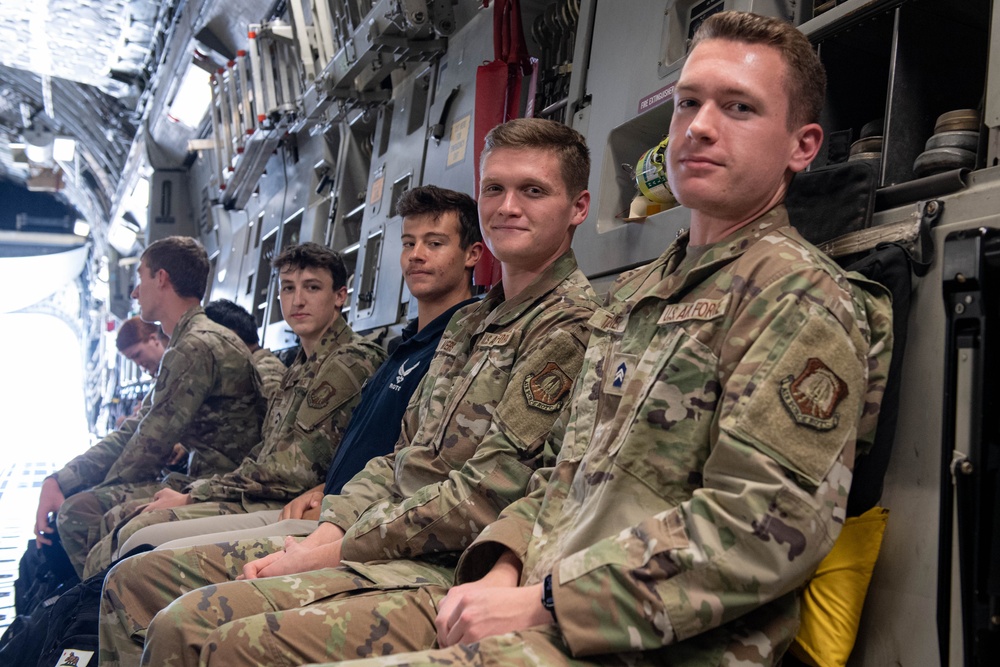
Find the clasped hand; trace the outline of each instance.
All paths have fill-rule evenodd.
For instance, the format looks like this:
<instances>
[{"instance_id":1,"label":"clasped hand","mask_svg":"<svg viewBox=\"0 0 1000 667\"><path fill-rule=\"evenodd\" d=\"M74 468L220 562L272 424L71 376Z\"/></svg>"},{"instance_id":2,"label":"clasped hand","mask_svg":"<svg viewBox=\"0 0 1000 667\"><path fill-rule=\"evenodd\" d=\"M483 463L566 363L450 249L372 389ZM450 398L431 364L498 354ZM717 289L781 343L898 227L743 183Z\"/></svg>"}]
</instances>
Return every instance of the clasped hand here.
<instances>
[{"instance_id":1,"label":"clasped hand","mask_svg":"<svg viewBox=\"0 0 1000 667\"><path fill-rule=\"evenodd\" d=\"M542 585L518 586L520 574L520 563L510 552L506 552L487 575L477 581L453 587L438 606L439 611L435 621L438 643L442 647L475 642L484 638L551 623L553 616L541 605Z\"/></svg>"}]
</instances>

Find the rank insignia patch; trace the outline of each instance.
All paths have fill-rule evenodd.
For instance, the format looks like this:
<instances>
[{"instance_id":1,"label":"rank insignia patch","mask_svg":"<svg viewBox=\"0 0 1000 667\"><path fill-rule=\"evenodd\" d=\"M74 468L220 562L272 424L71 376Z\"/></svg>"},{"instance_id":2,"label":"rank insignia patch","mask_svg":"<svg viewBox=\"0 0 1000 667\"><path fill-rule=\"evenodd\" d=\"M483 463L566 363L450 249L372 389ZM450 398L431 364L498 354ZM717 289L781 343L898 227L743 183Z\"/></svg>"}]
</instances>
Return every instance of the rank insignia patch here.
<instances>
[{"instance_id":1,"label":"rank insignia patch","mask_svg":"<svg viewBox=\"0 0 1000 667\"><path fill-rule=\"evenodd\" d=\"M604 393L620 397L624 394L624 390L632 371L638 362L638 357L633 354L618 353L613 355L609 363L603 379L603 389Z\"/></svg>"},{"instance_id":2,"label":"rank insignia patch","mask_svg":"<svg viewBox=\"0 0 1000 667\"><path fill-rule=\"evenodd\" d=\"M804 369L797 377L789 376L780 382L780 395L783 404L797 423L823 431L832 430L837 426L840 417L834 413L840 401L848 395L848 387L825 363L816 358L809 358Z\"/></svg>"},{"instance_id":3,"label":"rank insignia patch","mask_svg":"<svg viewBox=\"0 0 1000 667\"><path fill-rule=\"evenodd\" d=\"M313 409L321 409L327 406L333 396L335 395L336 391L329 382L325 381L311 391L308 396L307 401L308 406Z\"/></svg>"},{"instance_id":4,"label":"rank insignia patch","mask_svg":"<svg viewBox=\"0 0 1000 667\"><path fill-rule=\"evenodd\" d=\"M556 412L562 408L562 400L572 387L572 380L555 362L548 362L538 374L528 374L523 383L523 391L527 402L531 407L548 412Z\"/></svg>"},{"instance_id":5,"label":"rank insignia patch","mask_svg":"<svg viewBox=\"0 0 1000 667\"><path fill-rule=\"evenodd\" d=\"M612 386L617 389L621 389L624 385L624 383L628 370L628 366L626 362L621 362L616 370L614 378L612 382Z\"/></svg>"}]
</instances>

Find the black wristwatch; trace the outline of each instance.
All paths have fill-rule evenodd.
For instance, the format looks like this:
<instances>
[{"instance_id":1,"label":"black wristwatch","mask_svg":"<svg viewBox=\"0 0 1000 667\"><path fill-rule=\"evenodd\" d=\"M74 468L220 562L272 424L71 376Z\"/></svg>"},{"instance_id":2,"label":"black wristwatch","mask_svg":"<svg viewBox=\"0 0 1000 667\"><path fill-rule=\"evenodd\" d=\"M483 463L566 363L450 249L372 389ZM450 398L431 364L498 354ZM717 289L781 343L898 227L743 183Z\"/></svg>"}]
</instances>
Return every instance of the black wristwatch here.
<instances>
[{"instance_id":1,"label":"black wristwatch","mask_svg":"<svg viewBox=\"0 0 1000 667\"><path fill-rule=\"evenodd\" d=\"M554 600L552 592L552 574L545 575L543 582L543 589L541 601L543 606L553 617L555 620L554 604Z\"/></svg>"}]
</instances>

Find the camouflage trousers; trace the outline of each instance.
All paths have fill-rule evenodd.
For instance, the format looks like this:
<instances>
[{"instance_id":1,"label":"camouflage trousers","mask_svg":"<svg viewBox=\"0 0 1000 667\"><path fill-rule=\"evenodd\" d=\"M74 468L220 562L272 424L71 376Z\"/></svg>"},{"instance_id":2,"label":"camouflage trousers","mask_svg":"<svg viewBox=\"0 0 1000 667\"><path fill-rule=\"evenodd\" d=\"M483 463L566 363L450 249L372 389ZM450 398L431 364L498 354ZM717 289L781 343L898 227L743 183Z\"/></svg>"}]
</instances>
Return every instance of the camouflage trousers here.
<instances>
[{"instance_id":1,"label":"camouflage trousers","mask_svg":"<svg viewBox=\"0 0 1000 667\"><path fill-rule=\"evenodd\" d=\"M641 654L595 656L587 659L574 659L554 626L545 626L487 638L473 644L455 646L444 649L435 649L343 662L338 658L321 664L325 667L331 667L334 663L351 667L385 667L389 666L426 667L447 665L451 667L466 665L480 667L505 667L522 666L541 667L562 666L573 667L596 666L631 666L647 664L671 664L643 661ZM318 662L310 667L320 667ZM431 645L436 641L432 635Z\"/></svg>"},{"instance_id":2,"label":"camouflage trousers","mask_svg":"<svg viewBox=\"0 0 1000 667\"><path fill-rule=\"evenodd\" d=\"M143 499L151 496L164 486L159 481L139 484L121 484L95 487L75 494L66 499L57 514L57 527L62 545L78 575L85 579L85 563L90 550L106 535L114 529L120 519L117 508L135 499Z\"/></svg>"},{"instance_id":3,"label":"camouflage trousers","mask_svg":"<svg viewBox=\"0 0 1000 667\"><path fill-rule=\"evenodd\" d=\"M101 609L100 665L231 665L242 664L295 665L325 659L343 649L350 658L423 648L431 644L436 604L454 578L450 568L405 561L325 569L294 575L247 581L232 581L246 563L282 548L281 537L151 552L126 559L112 569L105 582ZM382 596L391 590L403 597L387 596L385 605L364 616L338 606ZM399 628L398 646L385 643L390 622L385 617L391 617L394 642ZM425 629L423 633L404 629L409 622Z\"/></svg>"},{"instance_id":4,"label":"camouflage trousers","mask_svg":"<svg viewBox=\"0 0 1000 667\"><path fill-rule=\"evenodd\" d=\"M239 514L247 512L240 503L234 502L210 503L198 503L180 507L141 513L141 506L152 500L150 497L132 500L112 508L105 516L105 524L112 524L111 528L91 549L86 559L84 569L84 579L108 567L116 558L125 555L126 551L119 551L119 547L125 544L128 539L142 529L162 523L213 516Z\"/></svg>"}]
</instances>

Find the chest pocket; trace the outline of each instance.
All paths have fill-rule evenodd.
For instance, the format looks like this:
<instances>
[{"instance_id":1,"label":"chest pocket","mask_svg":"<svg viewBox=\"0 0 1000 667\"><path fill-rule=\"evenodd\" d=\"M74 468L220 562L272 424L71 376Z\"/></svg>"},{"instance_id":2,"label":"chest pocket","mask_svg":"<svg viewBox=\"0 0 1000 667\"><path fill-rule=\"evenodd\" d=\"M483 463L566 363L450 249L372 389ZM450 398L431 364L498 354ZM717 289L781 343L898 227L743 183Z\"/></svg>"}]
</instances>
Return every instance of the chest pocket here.
<instances>
[{"instance_id":1,"label":"chest pocket","mask_svg":"<svg viewBox=\"0 0 1000 667\"><path fill-rule=\"evenodd\" d=\"M474 453L477 447L492 427L496 408L507 389L520 340L520 331L508 331L501 334L485 334L478 341L463 372L460 385L452 392L452 400L434 444L436 451L453 469L461 468Z\"/></svg>"},{"instance_id":2,"label":"chest pocket","mask_svg":"<svg viewBox=\"0 0 1000 667\"><path fill-rule=\"evenodd\" d=\"M702 483L700 472L709 453L711 433L715 426L713 422L721 388L717 378L718 359L714 352L678 325L659 330L640 360L635 374L626 390L619 413L625 412L627 419L620 426L618 439L611 451L615 464L661 497L674 503L686 500Z\"/></svg>"}]
</instances>

